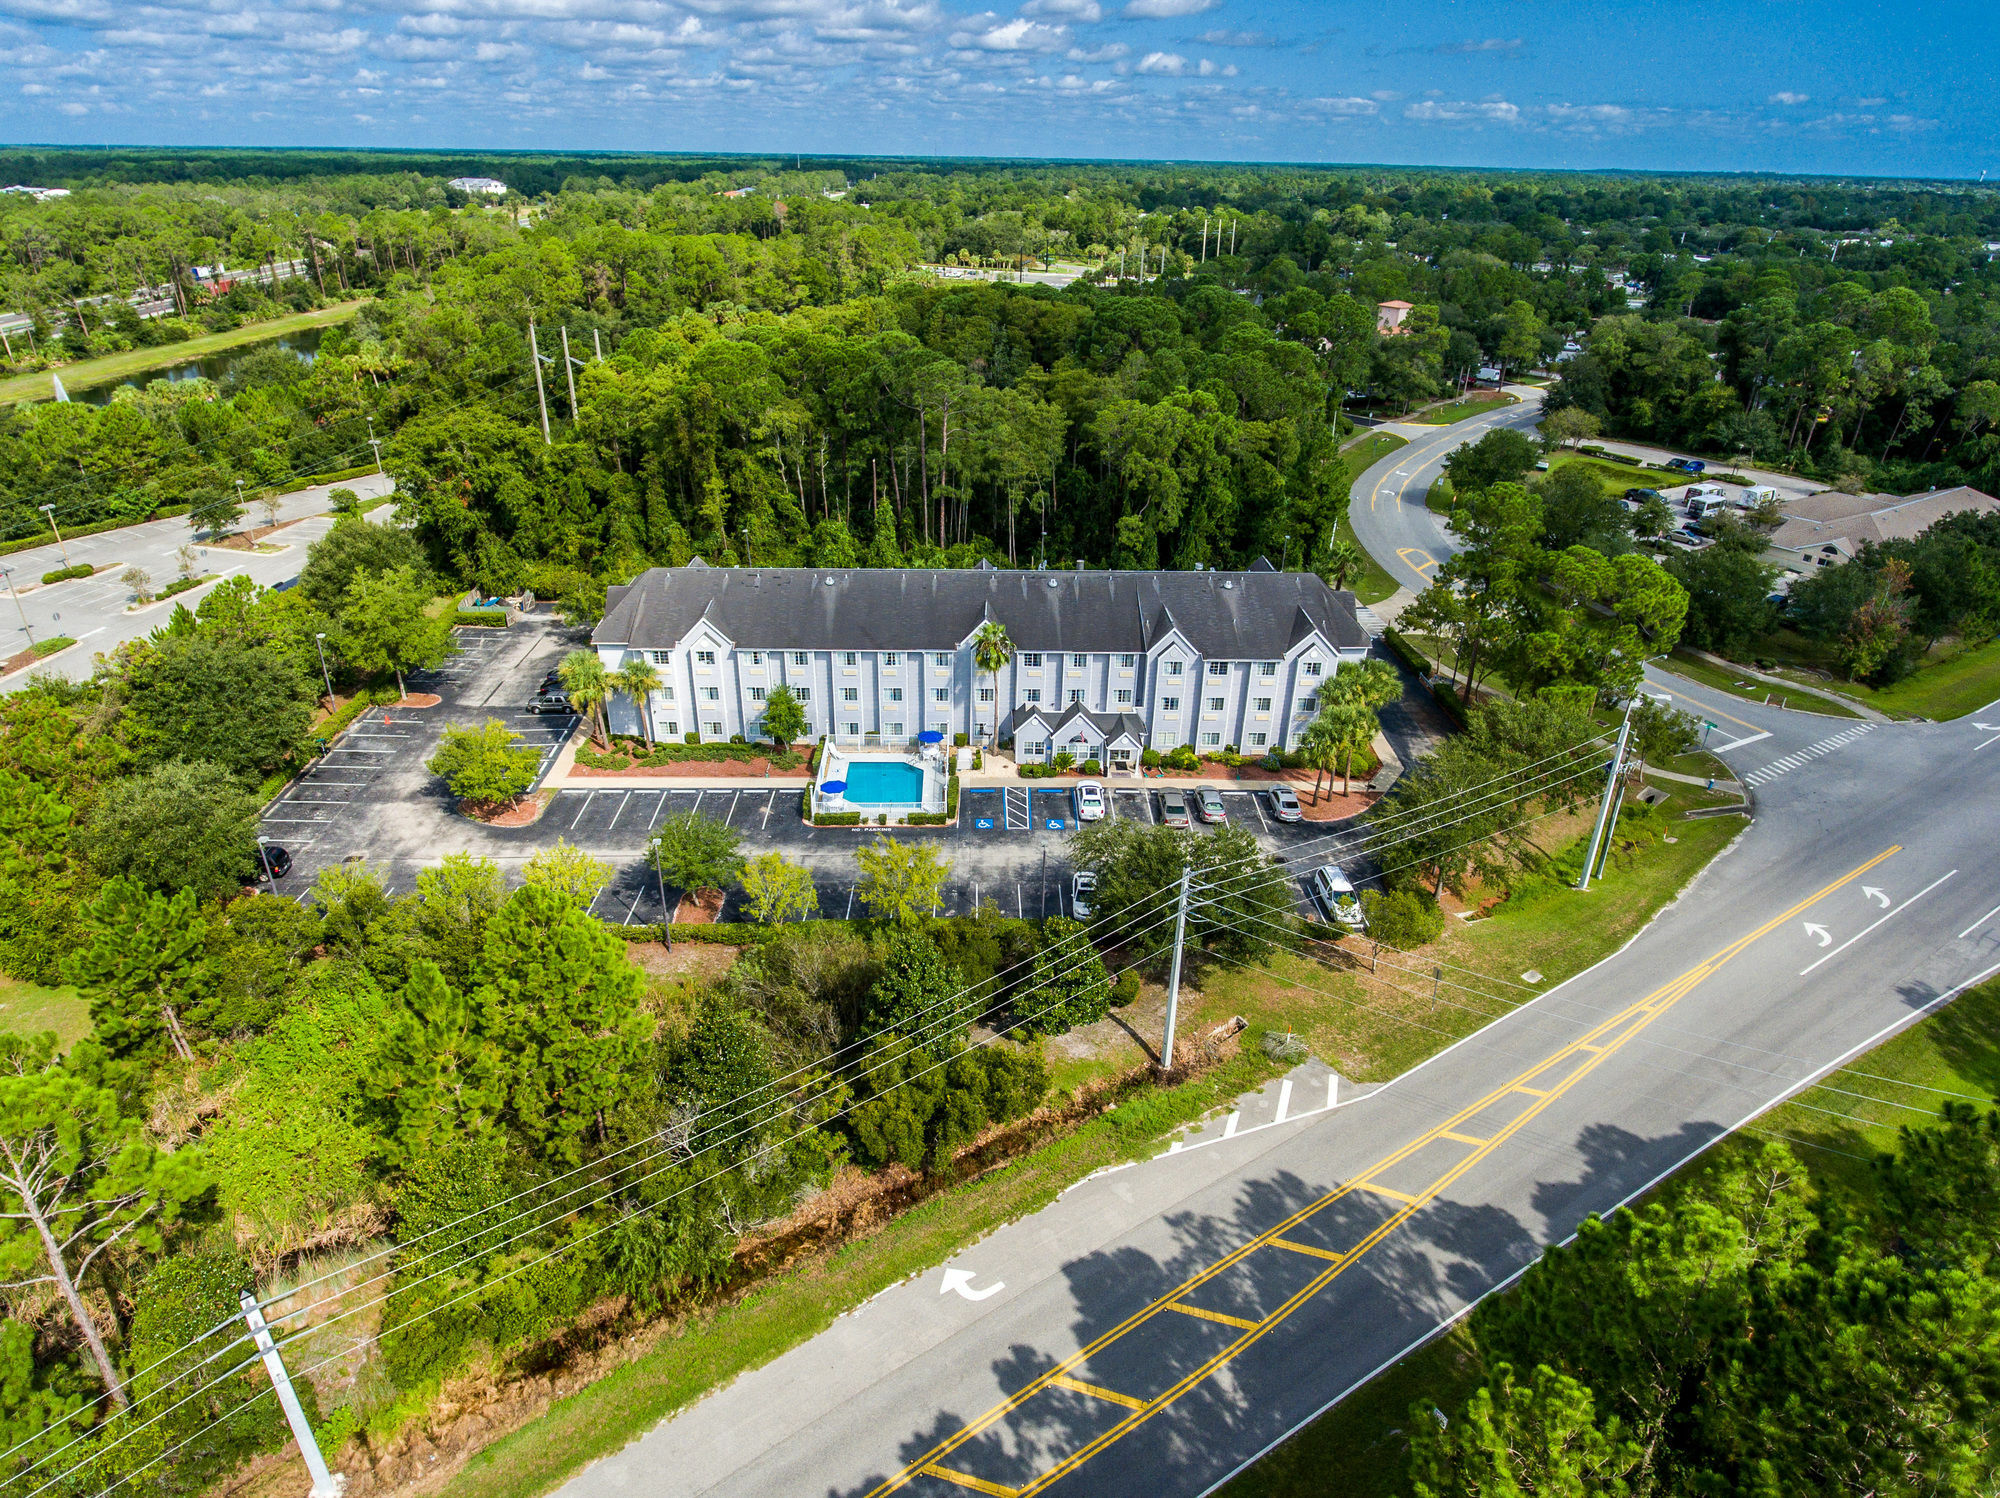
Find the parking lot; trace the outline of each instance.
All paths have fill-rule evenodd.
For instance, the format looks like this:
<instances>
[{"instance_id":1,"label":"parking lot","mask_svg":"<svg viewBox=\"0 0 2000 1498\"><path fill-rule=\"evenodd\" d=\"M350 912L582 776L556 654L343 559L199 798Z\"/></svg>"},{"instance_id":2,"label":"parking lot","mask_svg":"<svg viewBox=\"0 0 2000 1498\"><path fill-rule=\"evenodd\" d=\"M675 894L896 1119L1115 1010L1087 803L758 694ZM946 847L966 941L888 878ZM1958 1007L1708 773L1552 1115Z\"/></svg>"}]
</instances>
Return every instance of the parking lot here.
<instances>
[{"instance_id":1,"label":"parking lot","mask_svg":"<svg viewBox=\"0 0 2000 1498\"><path fill-rule=\"evenodd\" d=\"M491 858L512 878L524 861L561 838L611 865L616 874L592 907L604 919L630 924L659 922L680 898L643 860L649 837L664 820L694 812L724 821L740 834L746 856L774 850L811 871L824 915L860 915L854 849L874 834L867 828L815 828L802 821L797 782L766 789L636 789L617 783L562 790L535 826L515 829L486 827L457 815L442 784L424 768L444 728L497 718L541 751L544 774L577 722L573 716L534 716L524 709L545 672L584 635L539 617L503 630L460 629L461 652L437 670L409 676L409 693L439 695L437 706L374 709L339 738L338 744L271 806L260 830L296 860L278 892L302 899L321 868L361 860L380 871L392 893L410 890L420 870L460 850ZM1071 789L1028 783L963 791L957 827L894 830L894 837L935 842L953 870L935 913L964 915L984 903L1011 917L1071 914L1069 845L1077 825ZM1333 847L1323 826L1277 824L1265 792L1224 787L1219 791L1228 817L1278 856ZM1106 817L1160 822L1160 792L1152 787L1114 781L1108 788ZM741 894L732 891L724 917L737 915Z\"/></svg>"}]
</instances>

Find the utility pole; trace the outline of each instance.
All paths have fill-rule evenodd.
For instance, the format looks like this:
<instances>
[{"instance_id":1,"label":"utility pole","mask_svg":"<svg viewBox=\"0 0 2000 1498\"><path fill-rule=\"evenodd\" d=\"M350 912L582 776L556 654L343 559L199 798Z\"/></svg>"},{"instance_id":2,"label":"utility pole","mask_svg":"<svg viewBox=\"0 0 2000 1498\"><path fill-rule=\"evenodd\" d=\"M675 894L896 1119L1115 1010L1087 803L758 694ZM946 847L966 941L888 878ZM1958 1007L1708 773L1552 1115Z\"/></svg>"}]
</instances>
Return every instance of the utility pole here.
<instances>
[{"instance_id":1,"label":"utility pole","mask_svg":"<svg viewBox=\"0 0 2000 1498\"><path fill-rule=\"evenodd\" d=\"M1628 704L1611 763L1596 823L1590 841L1579 880L1576 887L1579 892L1587 891L1597 856L1599 841L1603 836L1622 767L1630 729L1632 704Z\"/></svg>"},{"instance_id":2,"label":"utility pole","mask_svg":"<svg viewBox=\"0 0 2000 1498\"><path fill-rule=\"evenodd\" d=\"M378 476L384 476L380 457L380 439L374 438L372 426L372 416L367 417L369 432L368 442L374 452Z\"/></svg>"},{"instance_id":3,"label":"utility pole","mask_svg":"<svg viewBox=\"0 0 2000 1498\"><path fill-rule=\"evenodd\" d=\"M531 359L536 379L539 411L541 424L545 445L549 445L551 440L542 375L542 359L538 351L537 335L535 323L531 320L529 329L530 335Z\"/></svg>"},{"instance_id":4,"label":"utility pole","mask_svg":"<svg viewBox=\"0 0 2000 1498\"><path fill-rule=\"evenodd\" d=\"M572 422L575 423L578 417L578 410L574 379L574 369L580 362L571 355L566 324L561 328L561 340Z\"/></svg>"},{"instance_id":5,"label":"utility pole","mask_svg":"<svg viewBox=\"0 0 2000 1498\"><path fill-rule=\"evenodd\" d=\"M1205 214L1202 228L1201 247L1201 263L1205 264L1206 258L1209 220Z\"/></svg>"},{"instance_id":6,"label":"utility pole","mask_svg":"<svg viewBox=\"0 0 2000 1498\"><path fill-rule=\"evenodd\" d=\"M58 541L63 559L64 567L68 568L71 564L66 552L66 543L61 536L55 517L55 504L51 502L37 507L48 516L52 531Z\"/></svg>"},{"instance_id":7,"label":"utility pole","mask_svg":"<svg viewBox=\"0 0 2000 1498\"><path fill-rule=\"evenodd\" d=\"M314 637L326 687L328 710L332 712L334 704L334 693L331 685L330 674L324 652L324 642L327 637L326 632L317 632Z\"/></svg>"},{"instance_id":8,"label":"utility pole","mask_svg":"<svg viewBox=\"0 0 2000 1498\"><path fill-rule=\"evenodd\" d=\"M1192 870L1184 867L1178 889L1174 944L1159 1072L1164 1077L1172 1072L1178 1000L1184 943L1186 918L1189 905Z\"/></svg>"},{"instance_id":9,"label":"utility pole","mask_svg":"<svg viewBox=\"0 0 2000 1498\"><path fill-rule=\"evenodd\" d=\"M240 1299L246 1322L312 1479L311 1498L337 1498L344 1488L344 1479L336 1478L327 1467L254 1294L244 1290Z\"/></svg>"},{"instance_id":10,"label":"utility pole","mask_svg":"<svg viewBox=\"0 0 2000 1498\"><path fill-rule=\"evenodd\" d=\"M0 567L0 576L5 578L10 593L16 603L21 620L22 628L31 648L35 643L30 626L26 618L24 607L20 604L18 593L12 581L12 568Z\"/></svg>"},{"instance_id":11,"label":"utility pole","mask_svg":"<svg viewBox=\"0 0 2000 1498\"><path fill-rule=\"evenodd\" d=\"M595 361L599 363L603 362L600 331L593 327L593 342L595 354Z\"/></svg>"}]
</instances>

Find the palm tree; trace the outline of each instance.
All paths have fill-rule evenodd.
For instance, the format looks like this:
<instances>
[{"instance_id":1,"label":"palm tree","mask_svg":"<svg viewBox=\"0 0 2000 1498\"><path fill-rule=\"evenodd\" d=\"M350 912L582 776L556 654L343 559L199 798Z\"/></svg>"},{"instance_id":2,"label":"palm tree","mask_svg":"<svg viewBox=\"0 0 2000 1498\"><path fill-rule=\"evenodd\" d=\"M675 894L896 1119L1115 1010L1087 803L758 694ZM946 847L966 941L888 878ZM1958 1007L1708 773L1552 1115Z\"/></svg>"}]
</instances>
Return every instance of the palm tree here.
<instances>
[{"instance_id":1,"label":"palm tree","mask_svg":"<svg viewBox=\"0 0 2000 1498\"><path fill-rule=\"evenodd\" d=\"M589 716L592 740L602 747L607 745L607 737L601 730L599 710L609 694L609 677L602 662L595 652L577 648L566 655L558 668L559 678L573 706Z\"/></svg>"},{"instance_id":2,"label":"palm tree","mask_svg":"<svg viewBox=\"0 0 2000 1498\"><path fill-rule=\"evenodd\" d=\"M1320 720L1329 723L1329 732L1340 747L1344 796L1351 791L1351 762L1354 751L1367 748L1380 728L1379 710L1402 696L1402 681L1396 670L1385 661L1369 660L1338 668L1333 679L1322 692L1323 706Z\"/></svg>"},{"instance_id":3,"label":"palm tree","mask_svg":"<svg viewBox=\"0 0 2000 1498\"><path fill-rule=\"evenodd\" d=\"M999 704L997 696L997 674L1011 658L1014 648L1003 625L991 619L980 626L971 643L976 672L984 672L996 683L993 731L996 740L999 714ZM974 713L974 726L977 727L976 703Z\"/></svg>"},{"instance_id":4,"label":"palm tree","mask_svg":"<svg viewBox=\"0 0 2000 1498\"><path fill-rule=\"evenodd\" d=\"M1343 538L1335 541L1328 548L1322 565L1335 589L1345 589L1351 579L1366 567L1366 556L1356 544Z\"/></svg>"},{"instance_id":5,"label":"palm tree","mask_svg":"<svg viewBox=\"0 0 2000 1498\"><path fill-rule=\"evenodd\" d=\"M664 683L658 671L643 654L637 654L610 678L610 685L630 696L638 713L649 751L654 746L655 738L651 713L651 697Z\"/></svg>"},{"instance_id":6,"label":"palm tree","mask_svg":"<svg viewBox=\"0 0 2000 1498\"><path fill-rule=\"evenodd\" d=\"M1299 743L1299 751L1306 765L1316 770L1312 795L1316 806L1320 801L1323 776L1332 773L1338 763L1341 742L1327 713L1323 712L1302 732Z\"/></svg>"}]
</instances>

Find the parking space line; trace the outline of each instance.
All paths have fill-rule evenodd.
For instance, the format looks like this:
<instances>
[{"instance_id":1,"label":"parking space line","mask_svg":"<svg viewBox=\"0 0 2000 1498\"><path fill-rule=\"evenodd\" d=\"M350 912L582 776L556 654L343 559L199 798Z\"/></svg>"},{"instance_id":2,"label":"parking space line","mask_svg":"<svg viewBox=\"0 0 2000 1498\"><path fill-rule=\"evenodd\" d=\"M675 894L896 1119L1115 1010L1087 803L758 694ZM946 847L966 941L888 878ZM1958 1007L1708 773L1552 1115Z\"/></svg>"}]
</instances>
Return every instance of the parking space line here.
<instances>
[{"instance_id":1,"label":"parking space line","mask_svg":"<svg viewBox=\"0 0 2000 1498\"><path fill-rule=\"evenodd\" d=\"M768 829L770 815L775 803L776 792L773 790L767 793L767 798L762 816L761 828Z\"/></svg>"},{"instance_id":2,"label":"parking space line","mask_svg":"<svg viewBox=\"0 0 2000 1498\"><path fill-rule=\"evenodd\" d=\"M614 830L618 819L630 801L633 792L627 791L623 796L614 812L611 820L607 827L607 832Z\"/></svg>"},{"instance_id":3,"label":"parking space line","mask_svg":"<svg viewBox=\"0 0 2000 1498\"><path fill-rule=\"evenodd\" d=\"M725 823L732 822L740 799L741 793L740 789L733 792L729 810L723 819Z\"/></svg>"},{"instance_id":4,"label":"parking space line","mask_svg":"<svg viewBox=\"0 0 2000 1498\"><path fill-rule=\"evenodd\" d=\"M1263 812L1261 804L1261 796L1255 792L1248 793L1257 814L1266 834L1269 835L1271 831L1270 825Z\"/></svg>"},{"instance_id":5,"label":"parking space line","mask_svg":"<svg viewBox=\"0 0 2000 1498\"><path fill-rule=\"evenodd\" d=\"M667 802L668 792L662 791L657 793L659 798L648 822L649 832L657 821Z\"/></svg>"},{"instance_id":6,"label":"parking space line","mask_svg":"<svg viewBox=\"0 0 2000 1498\"><path fill-rule=\"evenodd\" d=\"M574 830L584 814L597 792L592 790L584 793L576 816L569 825L569 830Z\"/></svg>"}]
</instances>

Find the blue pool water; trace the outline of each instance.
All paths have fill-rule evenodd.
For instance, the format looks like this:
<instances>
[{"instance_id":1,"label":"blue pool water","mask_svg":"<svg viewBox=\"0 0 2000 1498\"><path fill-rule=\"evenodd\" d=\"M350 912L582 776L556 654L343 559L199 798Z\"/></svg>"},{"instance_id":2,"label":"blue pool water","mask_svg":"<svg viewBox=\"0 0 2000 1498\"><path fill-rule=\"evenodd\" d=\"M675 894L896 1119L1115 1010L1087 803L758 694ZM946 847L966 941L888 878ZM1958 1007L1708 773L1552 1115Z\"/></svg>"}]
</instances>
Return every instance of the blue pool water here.
<instances>
[{"instance_id":1,"label":"blue pool water","mask_svg":"<svg viewBox=\"0 0 2000 1498\"><path fill-rule=\"evenodd\" d=\"M924 772L917 766L903 762L858 760L850 762L845 769L847 788L843 797L849 804L887 806L921 805Z\"/></svg>"}]
</instances>

